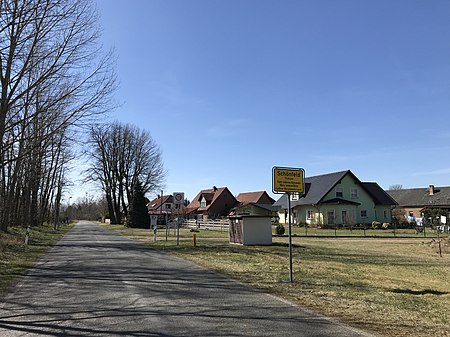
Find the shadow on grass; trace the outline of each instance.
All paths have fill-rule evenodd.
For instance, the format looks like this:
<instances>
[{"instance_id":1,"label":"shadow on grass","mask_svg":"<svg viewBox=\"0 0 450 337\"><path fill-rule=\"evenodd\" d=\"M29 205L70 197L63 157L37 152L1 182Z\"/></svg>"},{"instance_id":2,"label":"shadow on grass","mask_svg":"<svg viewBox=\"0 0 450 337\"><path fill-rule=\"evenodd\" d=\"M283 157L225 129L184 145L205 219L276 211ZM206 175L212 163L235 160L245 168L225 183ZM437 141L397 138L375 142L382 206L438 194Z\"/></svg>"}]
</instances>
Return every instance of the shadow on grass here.
<instances>
[{"instance_id":1,"label":"shadow on grass","mask_svg":"<svg viewBox=\"0 0 450 337\"><path fill-rule=\"evenodd\" d=\"M448 292L446 292L429 289L417 290L407 289L403 289L395 288L397 289L392 289L391 292L396 293L414 295L426 295L430 294L431 295L446 295L450 293Z\"/></svg>"}]
</instances>

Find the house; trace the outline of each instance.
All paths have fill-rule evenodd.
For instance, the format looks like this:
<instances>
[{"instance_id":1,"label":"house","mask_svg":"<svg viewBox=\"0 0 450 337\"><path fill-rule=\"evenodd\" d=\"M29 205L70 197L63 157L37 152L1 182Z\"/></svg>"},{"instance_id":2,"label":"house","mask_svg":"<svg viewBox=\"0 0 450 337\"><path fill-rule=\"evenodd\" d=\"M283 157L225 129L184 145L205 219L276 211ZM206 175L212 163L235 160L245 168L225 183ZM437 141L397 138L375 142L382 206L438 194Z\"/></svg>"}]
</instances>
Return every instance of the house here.
<instances>
[{"instance_id":1,"label":"house","mask_svg":"<svg viewBox=\"0 0 450 337\"><path fill-rule=\"evenodd\" d=\"M375 182L362 182L349 170L304 178L305 179L305 194L301 197L291 194L291 205L293 224L307 224L311 226L352 226L356 224L367 224L373 221L384 222L391 222L391 209L398 204ZM287 194L285 194L273 205L280 206L284 211L280 213L281 220L286 222L288 203Z\"/></svg>"},{"instance_id":2,"label":"house","mask_svg":"<svg viewBox=\"0 0 450 337\"><path fill-rule=\"evenodd\" d=\"M428 188L416 188L406 189L388 190L387 192L398 204L397 210L410 219L421 218L426 209L441 209L450 212L450 187L436 187L433 185L429 185Z\"/></svg>"},{"instance_id":3,"label":"house","mask_svg":"<svg viewBox=\"0 0 450 337\"><path fill-rule=\"evenodd\" d=\"M242 215L263 216L276 216L278 211L279 207L274 207L275 200L268 195L266 191L260 191L256 192L246 192L238 194L236 198L237 203L230 212L230 216Z\"/></svg>"},{"instance_id":4,"label":"house","mask_svg":"<svg viewBox=\"0 0 450 337\"><path fill-rule=\"evenodd\" d=\"M203 219L214 219L229 215L231 209L236 205L237 201L236 199L227 187L218 188L214 186L213 188L201 190L185 209L185 213L191 218L197 217Z\"/></svg>"},{"instance_id":5,"label":"house","mask_svg":"<svg viewBox=\"0 0 450 337\"><path fill-rule=\"evenodd\" d=\"M161 196L159 194L156 198L147 203L148 213L151 215L169 215L182 213L184 206L179 204L174 203L173 195L165 195Z\"/></svg>"}]
</instances>

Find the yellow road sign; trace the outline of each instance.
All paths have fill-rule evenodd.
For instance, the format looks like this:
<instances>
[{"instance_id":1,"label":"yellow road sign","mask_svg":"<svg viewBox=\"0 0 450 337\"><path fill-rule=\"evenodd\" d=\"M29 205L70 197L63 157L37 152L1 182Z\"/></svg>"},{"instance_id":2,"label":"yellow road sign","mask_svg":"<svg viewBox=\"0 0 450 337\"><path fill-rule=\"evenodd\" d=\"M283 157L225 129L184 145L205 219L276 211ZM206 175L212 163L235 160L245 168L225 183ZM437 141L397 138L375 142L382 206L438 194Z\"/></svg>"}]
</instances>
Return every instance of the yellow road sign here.
<instances>
[{"instance_id":1,"label":"yellow road sign","mask_svg":"<svg viewBox=\"0 0 450 337\"><path fill-rule=\"evenodd\" d=\"M295 193L304 194L304 169L300 168L273 167L273 181L272 188L274 193Z\"/></svg>"}]
</instances>

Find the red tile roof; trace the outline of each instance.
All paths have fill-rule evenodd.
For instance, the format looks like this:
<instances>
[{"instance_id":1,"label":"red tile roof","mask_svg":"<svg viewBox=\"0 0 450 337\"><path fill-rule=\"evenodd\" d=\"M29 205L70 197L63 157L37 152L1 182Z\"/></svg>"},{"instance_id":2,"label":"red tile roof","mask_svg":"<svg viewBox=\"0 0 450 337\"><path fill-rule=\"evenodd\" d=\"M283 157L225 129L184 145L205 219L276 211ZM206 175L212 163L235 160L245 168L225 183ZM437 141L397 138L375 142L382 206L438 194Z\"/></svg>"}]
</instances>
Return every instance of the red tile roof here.
<instances>
[{"instance_id":1,"label":"red tile roof","mask_svg":"<svg viewBox=\"0 0 450 337\"><path fill-rule=\"evenodd\" d=\"M185 213L190 213L198 209L203 210L208 210L208 209L215 201L222 192L228 188L224 187L218 188L214 187L211 189L207 189L201 190L191 202L185 209ZM208 204L206 208L200 208L200 202L202 195L207 200Z\"/></svg>"},{"instance_id":2,"label":"red tile roof","mask_svg":"<svg viewBox=\"0 0 450 337\"><path fill-rule=\"evenodd\" d=\"M243 203L253 203L258 204L265 195L267 195L267 199L271 200L272 204L276 201L271 198L267 194L265 191L258 191L256 192L246 192L238 194L236 198L238 202Z\"/></svg>"},{"instance_id":3,"label":"red tile roof","mask_svg":"<svg viewBox=\"0 0 450 337\"><path fill-rule=\"evenodd\" d=\"M160 196L150 201L147 205L149 212L153 212L159 210L160 210L162 204L168 203L172 203L173 201L173 195L164 195L161 200Z\"/></svg>"}]
</instances>

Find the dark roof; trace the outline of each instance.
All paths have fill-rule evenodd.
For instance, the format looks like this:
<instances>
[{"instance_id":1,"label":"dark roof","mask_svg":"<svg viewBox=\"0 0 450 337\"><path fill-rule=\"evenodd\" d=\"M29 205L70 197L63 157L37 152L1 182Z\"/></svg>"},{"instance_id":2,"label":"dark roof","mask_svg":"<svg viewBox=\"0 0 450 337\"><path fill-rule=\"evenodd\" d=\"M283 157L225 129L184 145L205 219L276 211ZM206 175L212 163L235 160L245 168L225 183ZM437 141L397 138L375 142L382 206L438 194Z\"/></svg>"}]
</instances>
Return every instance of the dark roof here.
<instances>
[{"instance_id":1,"label":"dark roof","mask_svg":"<svg viewBox=\"0 0 450 337\"><path fill-rule=\"evenodd\" d=\"M300 205L314 205L322 203L322 199L348 174L352 176L355 181L361 185L373 199L376 204L381 205L396 205L396 203L376 182L361 182L350 170L346 170L327 174L309 177L305 178L305 196L295 201L291 201L291 208ZM280 206L287 209L287 194L284 194L279 200L275 202L274 206ZM326 202L328 203L342 203L350 204L355 202L339 198L335 198Z\"/></svg>"},{"instance_id":2,"label":"dark roof","mask_svg":"<svg viewBox=\"0 0 450 337\"><path fill-rule=\"evenodd\" d=\"M385 191L376 183L374 182L362 182L362 186L371 194L374 199L375 203L378 205L397 205L397 202Z\"/></svg>"},{"instance_id":3,"label":"dark roof","mask_svg":"<svg viewBox=\"0 0 450 337\"><path fill-rule=\"evenodd\" d=\"M305 188L307 194L306 194L305 198L301 198L299 201L295 201L295 205L306 204L318 204L327 193L342 179L349 173L353 175L350 170L337 172L305 178L305 185L309 185L308 188ZM355 177L358 181L360 180Z\"/></svg>"},{"instance_id":4,"label":"dark roof","mask_svg":"<svg viewBox=\"0 0 450 337\"><path fill-rule=\"evenodd\" d=\"M343 171L321 175L309 177L305 177L305 196L297 201L291 201L291 207L299 205L312 205L320 203L322 199L343 177L351 171L349 170ZM284 194L279 200L275 202L274 206L287 206L287 194Z\"/></svg>"},{"instance_id":5,"label":"dark roof","mask_svg":"<svg viewBox=\"0 0 450 337\"><path fill-rule=\"evenodd\" d=\"M429 195L429 188L414 188L410 189L388 190L387 192L400 206L407 207L450 207L450 187L434 187L434 191L433 195Z\"/></svg>"}]
</instances>

